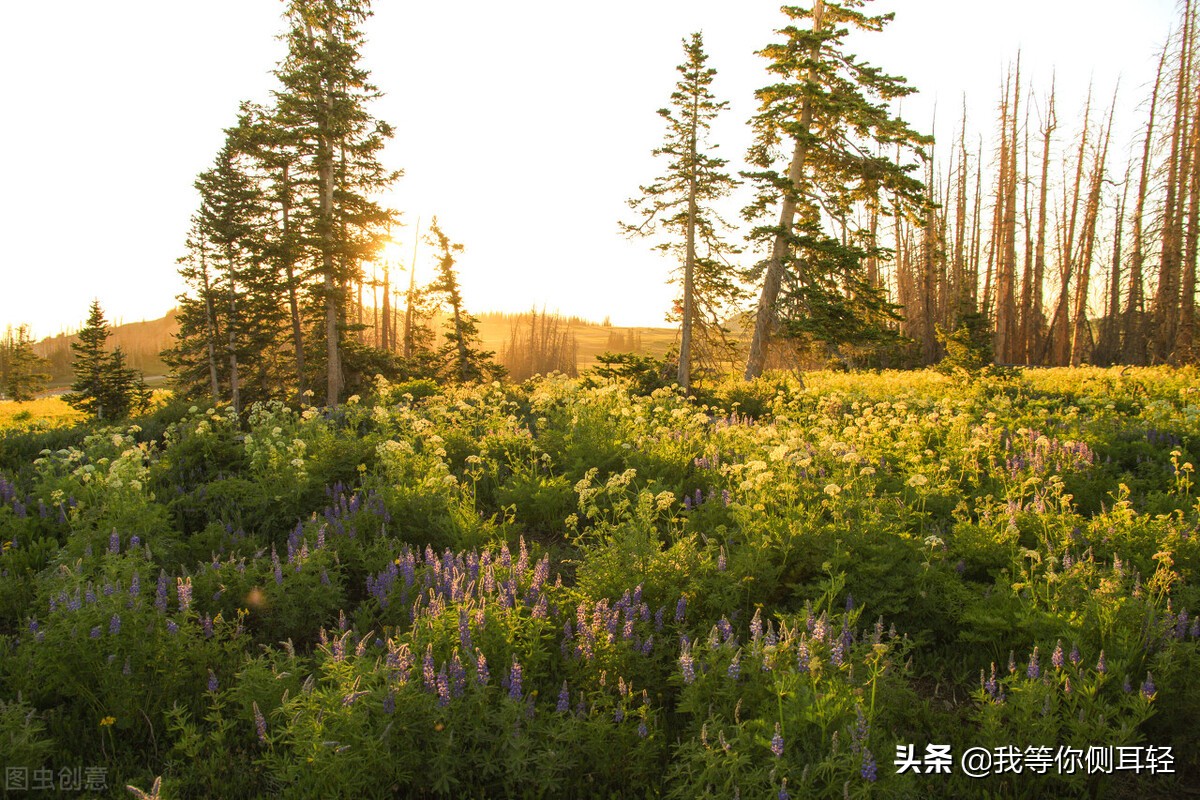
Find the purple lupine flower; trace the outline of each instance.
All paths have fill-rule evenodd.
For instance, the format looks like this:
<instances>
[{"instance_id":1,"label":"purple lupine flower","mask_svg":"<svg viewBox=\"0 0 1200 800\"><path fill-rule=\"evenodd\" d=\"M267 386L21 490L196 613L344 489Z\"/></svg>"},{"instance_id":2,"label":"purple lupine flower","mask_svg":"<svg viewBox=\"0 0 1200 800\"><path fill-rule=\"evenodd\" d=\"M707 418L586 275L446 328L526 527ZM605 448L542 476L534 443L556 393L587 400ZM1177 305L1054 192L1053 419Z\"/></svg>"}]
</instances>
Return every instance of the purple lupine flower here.
<instances>
[{"instance_id":1,"label":"purple lupine flower","mask_svg":"<svg viewBox=\"0 0 1200 800\"><path fill-rule=\"evenodd\" d=\"M757 607L750 623L750 629L752 641L757 644L763 633L763 626L761 618L761 610Z\"/></svg>"},{"instance_id":2,"label":"purple lupine flower","mask_svg":"<svg viewBox=\"0 0 1200 800\"><path fill-rule=\"evenodd\" d=\"M1102 649L1097 660L1096 671L1101 674L1105 674L1107 672L1107 668L1105 654Z\"/></svg>"},{"instance_id":3,"label":"purple lupine flower","mask_svg":"<svg viewBox=\"0 0 1200 800\"><path fill-rule=\"evenodd\" d=\"M786 789L787 779L783 778L781 782L780 788L777 796L777 800L790 800L790 796Z\"/></svg>"},{"instance_id":4,"label":"purple lupine flower","mask_svg":"<svg viewBox=\"0 0 1200 800\"><path fill-rule=\"evenodd\" d=\"M203 634L206 639L210 639L214 636L213 621L212 619L207 613L200 619L201 623Z\"/></svg>"},{"instance_id":5,"label":"purple lupine flower","mask_svg":"<svg viewBox=\"0 0 1200 800\"><path fill-rule=\"evenodd\" d=\"M129 548L132 550L140 546L140 537L136 534L131 537L129 544Z\"/></svg>"},{"instance_id":6,"label":"purple lupine flower","mask_svg":"<svg viewBox=\"0 0 1200 800\"><path fill-rule=\"evenodd\" d=\"M695 677L694 664L693 658L690 652L690 648L685 648L681 653L679 660L684 683L689 685L694 682Z\"/></svg>"},{"instance_id":7,"label":"purple lupine flower","mask_svg":"<svg viewBox=\"0 0 1200 800\"><path fill-rule=\"evenodd\" d=\"M138 597L140 593L140 574L136 571L132 574L130 586L128 592L130 596L129 607L133 607L133 603Z\"/></svg>"},{"instance_id":8,"label":"purple lupine flower","mask_svg":"<svg viewBox=\"0 0 1200 800\"><path fill-rule=\"evenodd\" d=\"M654 626L656 631L661 631L664 623L665 606L660 606L654 616Z\"/></svg>"},{"instance_id":9,"label":"purple lupine flower","mask_svg":"<svg viewBox=\"0 0 1200 800\"><path fill-rule=\"evenodd\" d=\"M557 699L556 712L561 714L566 713L569 709L569 691L567 682L564 680L559 694Z\"/></svg>"},{"instance_id":10,"label":"purple lupine flower","mask_svg":"<svg viewBox=\"0 0 1200 800\"><path fill-rule=\"evenodd\" d=\"M114 635L119 634L121 627L121 619L119 615L115 614L111 616L109 628L110 634Z\"/></svg>"},{"instance_id":11,"label":"purple lupine flower","mask_svg":"<svg viewBox=\"0 0 1200 800\"><path fill-rule=\"evenodd\" d=\"M992 662L990 676L986 682L984 682L984 688L990 697L994 699L997 697L997 690L996 667L995 662Z\"/></svg>"},{"instance_id":12,"label":"purple lupine flower","mask_svg":"<svg viewBox=\"0 0 1200 800\"><path fill-rule=\"evenodd\" d=\"M1082 660L1081 654L1077 646L1073 643L1072 649L1068 657L1070 661L1074 666L1078 666Z\"/></svg>"},{"instance_id":13,"label":"purple lupine flower","mask_svg":"<svg viewBox=\"0 0 1200 800\"><path fill-rule=\"evenodd\" d=\"M119 536L115 529L110 536L107 553L111 555L119 554L120 544Z\"/></svg>"},{"instance_id":14,"label":"purple lupine flower","mask_svg":"<svg viewBox=\"0 0 1200 800\"><path fill-rule=\"evenodd\" d=\"M218 691L219 685L218 678L212 669L208 669L208 673L207 692L214 692Z\"/></svg>"},{"instance_id":15,"label":"purple lupine flower","mask_svg":"<svg viewBox=\"0 0 1200 800\"><path fill-rule=\"evenodd\" d=\"M508 694L511 699L518 700L522 697L522 668L514 653L508 680Z\"/></svg>"},{"instance_id":16,"label":"purple lupine flower","mask_svg":"<svg viewBox=\"0 0 1200 800\"><path fill-rule=\"evenodd\" d=\"M734 641L734 631L731 623L726 617L722 616L722 618L718 621L716 626L720 633L724 644Z\"/></svg>"},{"instance_id":17,"label":"purple lupine flower","mask_svg":"<svg viewBox=\"0 0 1200 800\"><path fill-rule=\"evenodd\" d=\"M101 632L100 626L94 626L91 630L89 635L91 639L96 639L100 638Z\"/></svg>"},{"instance_id":18,"label":"purple lupine flower","mask_svg":"<svg viewBox=\"0 0 1200 800\"><path fill-rule=\"evenodd\" d=\"M863 779L869 782L875 782L877 779L877 766L874 758L869 749L863 748L863 754L862 765L860 773Z\"/></svg>"},{"instance_id":19,"label":"purple lupine flower","mask_svg":"<svg viewBox=\"0 0 1200 800\"><path fill-rule=\"evenodd\" d=\"M267 732L266 721L255 700L252 704L257 737L260 742L265 743L267 739Z\"/></svg>"},{"instance_id":20,"label":"purple lupine flower","mask_svg":"<svg viewBox=\"0 0 1200 800\"><path fill-rule=\"evenodd\" d=\"M623 707L619 706L614 710L614 721L619 724L623 721L624 717L624 711Z\"/></svg>"},{"instance_id":21,"label":"purple lupine flower","mask_svg":"<svg viewBox=\"0 0 1200 800\"><path fill-rule=\"evenodd\" d=\"M829 628L827 615L824 611L816 621L811 630L813 634L814 639L821 641L826 641L829 633Z\"/></svg>"},{"instance_id":22,"label":"purple lupine flower","mask_svg":"<svg viewBox=\"0 0 1200 800\"><path fill-rule=\"evenodd\" d=\"M784 741L782 736L780 723L776 722L774 728L774 734L771 740L770 748L775 757L778 758L782 756L784 751Z\"/></svg>"},{"instance_id":23,"label":"purple lupine flower","mask_svg":"<svg viewBox=\"0 0 1200 800\"><path fill-rule=\"evenodd\" d=\"M383 701L383 709L385 713L389 715L394 714L395 710L395 694L393 690L389 690Z\"/></svg>"},{"instance_id":24,"label":"purple lupine flower","mask_svg":"<svg viewBox=\"0 0 1200 800\"><path fill-rule=\"evenodd\" d=\"M1052 654L1051 662L1055 669L1061 669L1064 664L1064 655L1062 647L1061 640L1058 640L1055 648Z\"/></svg>"},{"instance_id":25,"label":"purple lupine flower","mask_svg":"<svg viewBox=\"0 0 1200 800\"><path fill-rule=\"evenodd\" d=\"M740 673L740 651L735 654L727 669L727 674L728 678L735 681L738 680Z\"/></svg>"},{"instance_id":26,"label":"purple lupine flower","mask_svg":"<svg viewBox=\"0 0 1200 800\"><path fill-rule=\"evenodd\" d=\"M175 620L168 619L166 622L166 628L169 633L174 634L178 631L178 624L173 621Z\"/></svg>"},{"instance_id":27,"label":"purple lupine flower","mask_svg":"<svg viewBox=\"0 0 1200 800\"><path fill-rule=\"evenodd\" d=\"M466 675L465 670L457 650L455 650L452 656L449 667L450 689L450 694L452 698L460 697L464 694L466 681Z\"/></svg>"},{"instance_id":28,"label":"purple lupine flower","mask_svg":"<svg viewBox=\"0 0 1200 800\"><path fill-rule=\"evenodd\" d=\"M1146 678L1141 687L1141 694L1148 699L1153 699L1153 698L1157 691L1150 672L1147 672Z\"/></svg>"},{"instance_id":29,"label":"purple lupine flower","mask_svg":"<svg viewBox=\"0 0 1200 800\"><path fill-rule=\"evenodd\" d=\"M1131 694L1133 690L1129 679L1127 675L1124 680L1122 689L1125 694Z\"/></svg>"},{"instance_id":30,"label":"purple lupine flower","mask_svg":"<svg viewBox=\"0 0 1200 800\"><path fill-rule=\"evenodd\" d=\"M97 601L97 597L95 593L94 588L91 582L88 582L84 596L85 603L93 604Z\"/></svg>"},{"instance_id":31,"label":"purple lupine flower","mask_svg":"<svg viewBox=\"0 0 1200 800\"><path fill-rule=\"evenodd\" d=\"M444 707L450 704L450 686L446 668L444 664L435 678L436 691L438 698L438 705Z\"/></svg>"},{"instance_id":32,"label":"purple lupine flower","mask_svg":"<svg viewBox=\"0 0 1200 800\"><path fill-rule=\"evenodd\" d=\"M1026 673L1028 678L1033 679L1037 679L1040 674L1040 667L1038 661L1038 648L1036 645L1031 654Z\"/></svg>"},{"instance_id":33,"label":"purple lupine flower","mask_svg":"<svg viewBox=\"0 0 1200 800\"><path fill-rule=\"evenodd\" d=\"M674 619L675 623L683 623L685 618L687 605L687 599L686 595L681 595L677 603Z\"/></svg>"},{"instance_id":34,"label":"purple lupine flower","mask_svg":"<svg viewBox=\"0 0 1200 800\"><path fill-rule=\"evenodd\" d=\"M423 684L425 689L432 693L436 693L437 689L435 667L431 642L427 647L423 660L422 665Z\"/></svg>"},{"instance_id":35,"label":"purple lupine flower","mask_svg":"<svg viewBox=\"0 0 1200 800\"><path fill-rule=\"evenodd\" d=\"M487 685L490 676L486 658L480 649L476 648L476 680L479 685L483 686Z\"/></svg>"},{"instance_id":36,"label":"purple lupine flower","mask_svg":"<svg viewBox=\"0 0 1200 800\"><path fill-rule=\"evenodd\" d=\"M177 578L177 594L179 606L179 613L186 614L190 607L192 599L192 586L191 577L186 578L186 582L184 578Z\"/></svg>"},{"instance_id":37,"label":"purple lupine flower","mask_svg":"<svg viewBox=\"0 0 1200 800\"><path fill-rule=\"evenodd\" d=\"M648 734L648 728L646 723L644 720L639 723L637 730L638 736L643 739L647 738Z\"/></svg>"},{"instance_id":38,"label":"purple lupine flower","mask_svg":"<svg viewBox=\"0 0 1200 800\"><path fill-rule=\"evenodd\" d=\"M460 607L458 628L460 640L460 646L464 652L469 652L472 648L472 642L469 624L469 616L466 609Z\"/></svg>"},{"instance_id":39,"label":"purple lupine flower","mask_svg":"<svg viewBox=\"0 0 1200 800\"><path fill-rule=\"evenodd\" d=\"M809 672L810 655L806 638L802 637L798 645L797 660L797 670L802 674Z\"/></svg>"},{"instance_id":40,"label":"purple lupine flower","mask_svg":"<svg viewBox=\"0 0 1200 800\"><path fill-rule=\"evenodd\" d=\"M845 661L845 647L844 640L839 637L835 643L831 653L831 664L836 667L840 667L844 665Z\"/></svg>"}]
</instances>

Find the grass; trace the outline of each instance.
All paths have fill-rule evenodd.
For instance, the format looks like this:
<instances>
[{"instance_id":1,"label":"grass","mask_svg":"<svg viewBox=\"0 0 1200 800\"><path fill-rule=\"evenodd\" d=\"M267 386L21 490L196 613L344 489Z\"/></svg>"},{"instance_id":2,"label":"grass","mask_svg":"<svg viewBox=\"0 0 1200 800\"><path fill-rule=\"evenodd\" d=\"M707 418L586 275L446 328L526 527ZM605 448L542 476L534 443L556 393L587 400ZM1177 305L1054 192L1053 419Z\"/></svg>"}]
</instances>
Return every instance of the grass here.
<instances>
[{"instance_id":1,"label":"grass","mask_svg":"<svg viewBox=\"0 0 1200 800\"><path fill-rule=\"evenodd\" d=\"M56 427L74 424L83 420L85 415L68 405L59 397L47 397L24 402L0 400L0 430L9 428Z\"/></svg>"}]
</instances>

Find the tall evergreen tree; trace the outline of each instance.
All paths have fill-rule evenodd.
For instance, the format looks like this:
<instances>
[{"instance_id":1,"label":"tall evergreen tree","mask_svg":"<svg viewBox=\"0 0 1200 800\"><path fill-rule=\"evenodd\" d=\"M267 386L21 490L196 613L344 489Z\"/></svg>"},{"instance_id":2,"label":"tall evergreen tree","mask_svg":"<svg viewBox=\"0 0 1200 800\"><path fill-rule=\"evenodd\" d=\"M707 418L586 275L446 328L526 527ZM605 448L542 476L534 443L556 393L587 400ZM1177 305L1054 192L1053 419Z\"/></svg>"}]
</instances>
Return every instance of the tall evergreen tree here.
<instances>
[{"instance_id":1,"label":"tall evergreen tree","mask_svg":"<svg viewBox=\"0 0 1200 800\"><path fill-rule=\"evenodd\" d=\"M678 382L684 389L690 389L696 343L705 361L729 355L732 349L724 322L743 293L725 256L737 251L722 240L721 232L729 228L710 205L728 194L739 183L723 170L727 161L706 152L706 141L712 122L729 103L716 100L710 89L716 70L708 66L702 36L698 31L683 41L685 60L676 68L681 76L670 98L671 105L658 111L668 126L663 144L652 153L667 158L666 171L650 185L640 187L641 195L628 201L631 208L643 217L638 224L621 224L629 234L648 235L662 229L672 237L655 247L681 258L681 296L677 303L677 312L668 316L681 322Z\"/></svg>"},{"instance_id":2,"label":"tall evergreen tree","mask_svg":"<svg viewBox=\"0 0 1200 800\"><path fill-rule=\"evenodd\" d=\"M20 402L33 399L36 394L44 389L51 376L44 371L48 362L34 351L28 325L19 325L15 331L10 327L6 330L4 339L0 343L0 386L9 399Z\"/></svg>"},{"instance_id":3,"label":"tall evergreen tree","mask_svg":"<svg viewBox=\"0 0 1200 800\"><path fill-rule=\"evenodd\" d=\"M492 360L494 352L481 350L477 319L465 311L455 268L455 254L463 251L463 245L452 242L442 230L435 216L430 225L427 241L435 248L437 271L435 279L428 288L442 298L450 313L446 322L445 343L438 352L438 359L441 363L444 377L453 382L466 383L502 377L504 370Z\"/></svg>"},{"instance_id":4,"label":"tall evergreen tree","mask_svg":"<svg viewBox=\"0 0 1200 800\"><path fill-rule=\"evenodd\" d=\"M106 349L111 332L99 302L95 299L91 304L88 320L78 335L78 341L72 343L74 380L70 393L63 396L64 401L73 407L102 421L113 421L121 419L144 406L150 396L140 375L125 365L126 356L120 347L111 352Z\"/></svg>"},{"instance_id":5,"label":"tall evergreen tree","mask_svg":"<svg viewBox=\"0 0 1200 800\"><path fill-rule=\"evenodd\" d=\"M812 9L786 5L782 9L790 21L808 20L807 28L790 23L779 32L784 39L761 50L778 81L757 91L761 110L752 121L757 135L748 160L759 169L746 175L757 183L757 198L744 212L748 219L761 219L778 205L778 224L755 227L751 239L771 245L768 257L753 270L762 283L745 375L753 379L766 367L769 337L780 327L790 335L831 344L869 338L882 332L877 320L891 312L880 290L868 281L863 264L882 251L851 219L857 204L890 198L896 214L926 205L923 183L911 174L916 165L891 160L880 153L918 154L931 138L920 135L888 110L888 104L914 91L902 80L860 62L843 48L849 30L880 31L893 15L869 16L859 10L867 0L846 0L840 3L815 0ZM786 171L780 169L781 145L791 145Z\"/></svg>"},{"instance_id":6,"label":"tall evergreen tree","mask_svg":"<svg viewBox=\"0 0 1200 800\"><path fill-rule=\"evenodd\" d=\"M360 64L364 35L360 27L371 14L369 0L290 0L288 7L288 55L276 73L283 87L276 94L279 124L285 127L303 156L297 162L295 180L304 190L295 214L303 246L313 255L312 275L319 284L317 292L324 313L321 335L325 346L326 402L337 403L345 385L342 336L346 327L350 285L360 280L361 262L381 247L396 214L371 198L397 180L400 173L384 169L378 157L393 128L369 115L366 104L379 94Z\"/></svg>"},{"instance_id":7,"label":"tall evergreen tree","mask_svg":"<svg viewBox=\"0 0 1200 800\"><path fill-rule=\"evenodd\" d=\"M171 371L171 381L176 391L189 398L206 393L214 403L220 400L223 359L218 360L219 342L223 318L217 294L215 277L209 263L208 246L201 233L198 223L194 220L186 244L187 253L177 260L178 270L189 290L177 297L175 344L161 354Z\"/></svg>"}]
</instances>

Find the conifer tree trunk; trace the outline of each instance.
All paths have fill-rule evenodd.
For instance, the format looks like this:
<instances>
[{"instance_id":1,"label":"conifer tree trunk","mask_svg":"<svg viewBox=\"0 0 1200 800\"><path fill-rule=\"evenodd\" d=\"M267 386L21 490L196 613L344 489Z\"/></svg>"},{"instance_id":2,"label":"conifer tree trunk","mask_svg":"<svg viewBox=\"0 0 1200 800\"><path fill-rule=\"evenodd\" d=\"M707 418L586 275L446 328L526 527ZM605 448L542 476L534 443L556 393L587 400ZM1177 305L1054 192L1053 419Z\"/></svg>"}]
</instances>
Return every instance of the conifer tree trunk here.
<instances>
[{"instance_id":1,"label":"conifer tree trunk","mask_svg":"<svg viewBox=\"0 0 1200 800\"><path fill-rule=\"evenodd\" d=\"M1085 154L1089 132L1091 94L1089 89L1076 165L1074 186L1071 192L1064 191L1064 226L1060 256L1060 269L1059 294L1051 326L1049 344L1051 348L1049 363L1057 366L1066 365L1070 358L1072 326L1071 322L1070 285L1073 269L1073 258L1078 221L1078 213L1082 189Z\"/></svg>"},{"instance_id":2,"label":"conifer tree trunk","mask_svg":"<svg viewBox=\"0 0 1200 800\"><path fill-rule=\"evenodd\" d=\"M1045 319L1043 292L1046 268L1046 235L1048 215L1048 194L1051 138L1057 124L1055 112L1055 89L1052 81L1048 104L1047 116L1043 128L1042 166L1040 179L1038 209L1038 222L1034 258L1031 332L1027 343L1028 351L1028 363L1045 362L1043 335Z\"/></svg>"},{"instance_id":3,"label":"conifer tree trunk","mask_svg":"<svg viewBox=\"0 0 1200 800\"><path fill-rule=\"evenodd\" d=\"M1087 298L1090 285L1091 270L1103 183L1105 176L1107 154L1116 102L1115 94L1109 117L1093 167L1084 214L1083 228L1081 232L1081 256L1079 260L1070 360L1071 366L1079 366L1092 349L1092 331L1087 319Z\"/></svg>"},{"instance_id":4,"label":"conifer tree trunk","mask_svg":"<svg viewBox=\"0 0 1200 800\"><path fill-rule=\"evenodd\" d=\"M1175 349L1177 362L1185 363L1193 361L1196 279L1198 236L1200 232L1200 103L1194 112L1190 135L1188 207L1181 280L1179 324Z\"/></svg>"},{"instance_id":5,"label":"conifer tree trunk","mask_svg":"<svg viewBox=\"0 0 1200 800\"><path fill-rule=\"evenodd\" d=\"M763 287L756 309L754 329L744 377L749 381L761 375L765 367L770 336L775 318L775 307L780 291L789 246L788 235L794 222L796 211L796 194L800 192L804 177L807 141L802 138L796 138L788 173L789 186L782 199L778 230L773 241L772 252L766 268ZM815 34L822 29L824 10L823 0L814 0L812 29ZM807 130L811 127L813 114L809 100L805 97L800 112L800 129ZM819 56L819 42L814 42L810 49L809 58L814 64ZM816 81L815 67L809 70L809 80Z\"/></svg>"},{"instance_id":6,"label":"conifer tree trunk","mask_svg":"<svg viewBox=\"0 0 1200 800\"><path fill-rule=\"evenodd\" d=\"M697 160L698 113L699 95L694 93L690 118L688 122L690 126L690 144L688 178L688 188L684 276L684 289L681 340L677 380L685 392L690 392L691 385L690 380L692 353L692 329L694 313L694 284L696 251L695 246L697 203L697 189L695 169Z\"/></svg>"},{"instance_id":7,"label":"conifer tree trunk","mask_svg":"<svg viewBox=\"0 0 1200 800\"><path fill-rule=\"evenodd\" d=\"M1108 364L1116 363L1120 353L1120 295L1122 264L1122 247L1123 229L1130 174L1127 167L1121 199L1116 203L1116 213L1112 261L1108 283L1108 297L1104 324L1098 349L1097 363Z\"/></svg>"},{"instance_id":8,"label":"conifer tree trunk","mask_svg":"<svg viewBox=\"0 0 1200 800\"><path fill-rule=\"evenodd\" d=\"M1144 335L1144 312L1143 268L1145 255L1144 228L1145 205L1150 183L1151 150L1158 103L1167 51L1164 47L1158 64L1153 87L1140 167L1140 174L1135 204L1132 233L1132 249L1125 310L1122 319L1121 332L1122 348L1121 359L1127 363L1140 364L1145 363L1147 351Z\"/></svg>"},{"instance_id":9,"label":"conifer tree trunk","mask_svg":"<svg viewBox=\"0 0 1200 800\"><path fill-rule=\"evenodd\" d=\"M205 251L201 242L200 247L200 255L202 288L205 307L205 319L207 332L206 343L207 359L211 385L211 398L216 403L219 399L220 393L215 348L215 343L218 335L212 301L212 290L209 278Z\"/></svg>"},{"instance_id":10,"label":"conifer tree trunk","mask_svg":"<svg viewBox=\"0 0 1200 800\"><path fill-rule=\"evenodd\" d=\"M1018 312L1018 339L1015 350L1018 363L1030 364L1030 338L1035 326L1033 314L1033 233L1030 200L1030 163L1029 130L1030 111L1027 106L1025 121L1024 148L1024 179L1022 195L1024 241L1023 246L1023 261L1020 302Z\"/></svg>"},{"instance_id":11,"label":"conifer tree trunk","mask_svg":"<svg viewBox=\"0 0 1200 800\"><path fill-rule=\"evenodd\" d=\"M1190 96L1189 87L1189 71L1191 60L1191 35L1193 28L1190 0L1185 0L1184 24L1181 36L1173 125L1171 130L1166 195L1163 210L1163 226L1159 275L1159 280L1155 296L1153 350L1155 361L1165 361L1171 359L1175 347L1179 316L1180 270L1182 238L1182 198L1186 190L1187 174L1188 149L1186 135L1189 119Z\"/></svg>"},{"instance_id":12,"label":"conifer tree trunk","mask_svg":"<svg viewBox=\"0 0 1200 800\"><path fill-rule=\"evenodd\" d=\"M291 201L291 190L289 165L285 162L282 167L281 206L283 253L283 263L287 281L288 307L290 317L296 379L296 395L298 403L302 401L306 391L305 351L299 304L299 289L295 273L295 258L291 243L291 225L290 221Z\"/></svg>"},{"instance_id":13,"label":"conifer tree trunk","mask_svg":"<svg viewBox=\"0 0 1200 800\"><path fill-rule=\"evenodd\" d=\"M1017 121L1019 112L1020 80L1020 57L1018 53L1011 104L1007 98L1002 106L1002 139L1001 168L997 201L1002 227L997 257L995 320L995 351L997 360L1003 363L1015 363L1016 318L1014 289L1016 266Z\"/></svg>"}]
</instances>

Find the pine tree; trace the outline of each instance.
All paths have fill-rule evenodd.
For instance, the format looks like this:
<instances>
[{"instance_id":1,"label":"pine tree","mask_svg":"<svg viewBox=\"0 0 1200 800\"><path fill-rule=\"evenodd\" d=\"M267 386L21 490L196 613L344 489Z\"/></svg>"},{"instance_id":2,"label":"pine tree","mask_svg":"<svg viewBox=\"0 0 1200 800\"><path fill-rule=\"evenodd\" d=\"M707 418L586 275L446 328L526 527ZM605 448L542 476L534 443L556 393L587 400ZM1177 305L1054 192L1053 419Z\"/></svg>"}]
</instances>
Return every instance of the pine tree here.
<instances>
[{"instance_id":1,"label":"pine tree","mask_svg":"<svg viewBox=\"0 0 1200 800\"><path fill-rule=\"evenodd\" d=\"M88 320L78 335L78 341L72 343L74 380L70 392L62 397L72 407L105 422L119 420L145 406L150 394L139 374L125 366L125 354L120 347L111 353L107 351L107 342L111 333L99 301L95 299L91 304Z\"/></svg>"},{"instance_id":2,"label":"pine tree","mask_svg":"<svg viewBox=\"0 0 1200 800\"><path fill-rule=\"evenodd\" d=\"M792 337L834 345L850 341L869 341L884 334L880 321L894 314L879 288L871 285L863 264L884 252L853 219L857 206L892 199L891 214L902 215L927 204L921 181L910 174L916 165L899 163L881 155L886 149L910 156L932 141L889 113L887 104L914 91L902 80L860 62L842 46L850 28L879 32L893 15L868 16L860 11L866 0L848 0L838 3L815 0L812 9L784 5L789 20L810 20L807 29L791 24L780 31L784 39L761 50L778 82L757 91L761 111L753 120L757 139L747 159L760 170L746 175L757 183L757 199L744 212L748 219L761 219L778 205L778 224L758 226L751 235L754 240L770 244L770 254L753 272L762 282L745 376L758 377L766 365L769 338L778 327ZM791 144L787 171L779 171L780 145Z\"/></svg>"},{"instance_id":3,"label":"pine tree","mask_svg":"<svg viewBox=\"0 0 1200 800\"><path fill-rule=\"evenodd\" d=\"M34 351L28 325L19 325L15 332L9 327L6 331L4 339L0 344L0 362L3 381L0 385L9 399L20 402L32 400L36 394L44 389L51 376L44 371L48 362Z\"/></svg>"},{"instance_id":4,"label":"pine tree","mask_svg":"<svg viewBox=\"0 0 1200 800\"><path fill-rule=\"evenodd\" d=\"M193 225L186 242L187 254L177 260L179 273L189 287L189 291L177 297L175 344L162 353L162 358L171 370L171 381L175 391L186 398L207 394L214 403L220 400L223 359L218 362L219 340L224 319L215 286L215 279L209 263L208 246L201 233L198 223L193 218Z\"/></svg>"},{"instance_id":5,"label":"pine tree","mask_svg":"<svg viewBox=\"0 0 1200 800\"><path fill-rule=\"evenodd\" d=\"M430 225L427 241L434 246L437 263L437 275L429 290L437 294L449 308L450 316L446 321L445 344L438 350L438 359L442 365L442 376L453 382L463 383L494 379L503 376L504 369L492 361L493 352L481 350L478 329L478 320L465 311L455 268L455 254L463 251L463 245L452 242L442 230L435 216Z\"/></svg>"},{"instance_id":6,"label":"pine tree","mask_svg":"<svg viewBox=\"0 0 1200 800\"><path fill-rule=\"evenodd\" d=\"M670 98L671 105L658 111L668 125L664 143L652 153L667 158L666 170L652 185L640 187L641 195L628 201L631 208L643 216L639 224L621 224L629 234L650 235L662 228L671 238L655 247L681 258L681 295L668 319L681 321L678 382L685 390L690 388L694 361L713 361L730 355L732 347L724 322L743 293L725 256L737 251L722 240L721 233L728 227L710 205L728 194L739 183L722 169L728 162L703 150L713 121L729 103L716 100L710 89L717 70L708 67L701 34L696 32L682 42L686 60L676 68L682 76Z\"/></svg>"},{"instance_id":7,"label":"pine tree","mask_svg":"<svg viewBox=\"0 0 1200 800\"><path fill-rule=\"evenodd\" d=\"M347 324L350 287L361 280L361 263L384 244L388 226L396 222L394 213L370 198L392 184L401 173L385 170L379 162L379 154L393 130L391 126L370 116L366 108L368 101L379 95L360 63L364 37L360 26L371 14L368 0L291 0L288 7L288 55L276 73L283 87L276 94L279 124L289 130L290 141L304 155L296 162L295 184L304 189L295 210L295 222L300 228L299 239L315 259L310 272L319 284L314 291L321 304L323 320L321 335L325 347L326 403L337 403L345 385L342 339Z\"/></svg>"}]
</instances>

